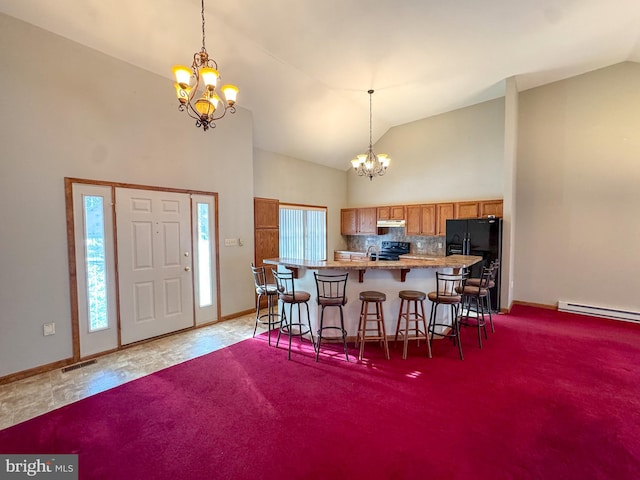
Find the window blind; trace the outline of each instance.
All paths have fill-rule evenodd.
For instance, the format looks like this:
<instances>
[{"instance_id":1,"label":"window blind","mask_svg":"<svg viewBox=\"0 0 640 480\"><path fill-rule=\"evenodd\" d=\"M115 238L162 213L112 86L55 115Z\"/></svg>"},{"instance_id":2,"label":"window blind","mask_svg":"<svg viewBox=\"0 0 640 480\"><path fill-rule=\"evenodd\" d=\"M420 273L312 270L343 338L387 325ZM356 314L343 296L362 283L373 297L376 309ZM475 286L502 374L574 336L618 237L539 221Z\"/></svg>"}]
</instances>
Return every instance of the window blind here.
<instances>
[{"instance_id":1,"label":"window blind","mask_svg":"<svg viewBox=\"0 0 640 480\"><path fill-rule=\"evenodd\" d=\"M279 209L280 231L280 249L279 254L281 258L289 258L313 261L326 260L326 208L285 205L281 204Z\"/></svg>"}]
</instances>

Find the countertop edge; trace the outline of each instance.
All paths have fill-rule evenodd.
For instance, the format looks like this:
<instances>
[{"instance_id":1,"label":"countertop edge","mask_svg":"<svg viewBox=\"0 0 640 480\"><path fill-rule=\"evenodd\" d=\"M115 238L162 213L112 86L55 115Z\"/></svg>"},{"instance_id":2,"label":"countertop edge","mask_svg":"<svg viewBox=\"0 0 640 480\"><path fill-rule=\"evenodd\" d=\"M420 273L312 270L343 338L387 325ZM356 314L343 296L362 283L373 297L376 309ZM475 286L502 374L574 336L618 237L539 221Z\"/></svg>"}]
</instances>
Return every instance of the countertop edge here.
<instances>
[{"instance_id":1,"label":"countertop edge","mask_svg":"<svg viewBox=\"0 0 640 480\"><path fill-rule=\"evenodd\" d=\"M359 261L306 261L297 259L277 258L264 259L263 262L270 265L281 265L292 268L323 269L364 270L368 269L391 270L398 270L416 268L465 268L482 261L482 257L478 256L451 255L442 257L430 256L426 259L420 259L416 256L405 257L397 261L373 261L369 260Z\"/></svg>"}]
</instances>

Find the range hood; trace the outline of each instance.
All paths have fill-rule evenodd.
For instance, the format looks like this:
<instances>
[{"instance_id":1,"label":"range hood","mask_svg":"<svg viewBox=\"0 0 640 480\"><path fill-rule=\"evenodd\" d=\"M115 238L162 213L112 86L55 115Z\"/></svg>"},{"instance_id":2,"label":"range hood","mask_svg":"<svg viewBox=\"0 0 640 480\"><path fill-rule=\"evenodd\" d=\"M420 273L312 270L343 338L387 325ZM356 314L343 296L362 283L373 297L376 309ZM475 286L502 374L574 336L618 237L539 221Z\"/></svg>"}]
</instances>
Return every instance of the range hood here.
<instances>
[{"instance_id":1,"label":"range hood","mask_svg":"<svg viewBox=\"0 0 640 480\"><path fill-rule=\"evenodd\" d=\"M405 220L378 220L377 223L377 227L381 228L386 227L405 227Z\"/></svg>"}]
</instances>

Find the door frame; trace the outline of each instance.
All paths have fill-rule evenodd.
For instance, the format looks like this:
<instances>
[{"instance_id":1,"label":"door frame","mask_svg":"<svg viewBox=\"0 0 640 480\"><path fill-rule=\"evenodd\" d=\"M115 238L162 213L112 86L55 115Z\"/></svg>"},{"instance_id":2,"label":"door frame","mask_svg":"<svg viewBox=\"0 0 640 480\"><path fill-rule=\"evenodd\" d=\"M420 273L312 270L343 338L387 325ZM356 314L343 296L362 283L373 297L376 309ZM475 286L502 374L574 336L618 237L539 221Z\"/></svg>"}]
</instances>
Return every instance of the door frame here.
<instances>
[{"instance_id":1,"label":"door frame","mask_svg":"<svg viewBox=\"0 0 640 480\"><path fill-rule=\"evenodd\" d=\"M84 357L81 356L80 344L79 307L78 275L76 269L76 246L73 189L73 184L85 184L111 187L113 199L115 196L115 188L121 188L160 191L189 194L191 196L200 195L213 197L213 206L212 219L215 249L212 264L215 271L215 289L214 293L217 299L216 306L216 319L219 320L221 316L220 285L219 234L218 220L219 216L218 207L218 193L206 191L136 184L69 177L64 177L64 183L67 231L67 248L69 275L70 303L71 316L73 363L129 347L121 345L120 330L120 304L118 290L119 281L118 274L118 246L116 241L114 246L116 294L116 319L118 335L118 348ZM113 227L113 234L116 239L116 215L114 202L112 206ZM196 290L193 289L193 300L194 318L196 318ZM204 323L196 323L188 329L193 329L216 321ZM193 243L194 239L192 234L192 252L196 247ZM193 219L190 230L193 232ZM191 275L195 275L194 268ZM193 278L194 285L197 280Z\"/></svg>"}]
</instances>

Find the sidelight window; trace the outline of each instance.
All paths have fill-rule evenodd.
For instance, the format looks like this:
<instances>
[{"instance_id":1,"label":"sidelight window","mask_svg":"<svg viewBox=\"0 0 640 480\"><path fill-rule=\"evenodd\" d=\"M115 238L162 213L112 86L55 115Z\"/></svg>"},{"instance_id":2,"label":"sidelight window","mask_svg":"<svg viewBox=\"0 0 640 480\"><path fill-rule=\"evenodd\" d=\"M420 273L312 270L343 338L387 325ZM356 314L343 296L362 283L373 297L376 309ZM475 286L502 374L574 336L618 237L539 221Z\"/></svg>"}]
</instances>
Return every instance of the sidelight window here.
<instances>
[{"instance_id":1,"label":"sidelight window","mask_svg":"<svg viewBox=\"0 0 640 480\"><path fill-rule=\"evenodd\" d=\"M211 249L210 214L210 205L207 203L197 203L197 259L198 263L197 274L199 307L211 306L213 302L212 297L212 286Z\"/></svg>"},{"instance_id":2,"label":"sidelight window","mask_svg":"<svg viewBox=\"0 0 640 480\"><path fill-rule=\"evenodd\" d=\"M86 274L87 286L86 290L88 310L89 332L108 328L107 268L106 264L105 241L104 200L102 196L85 195L84 200L84 210Z\"/></svg>"}]
</instances>

